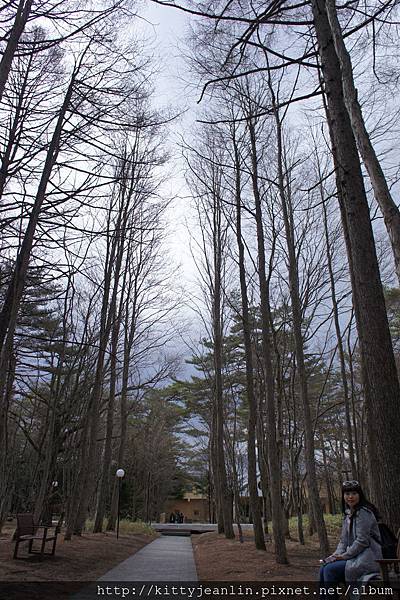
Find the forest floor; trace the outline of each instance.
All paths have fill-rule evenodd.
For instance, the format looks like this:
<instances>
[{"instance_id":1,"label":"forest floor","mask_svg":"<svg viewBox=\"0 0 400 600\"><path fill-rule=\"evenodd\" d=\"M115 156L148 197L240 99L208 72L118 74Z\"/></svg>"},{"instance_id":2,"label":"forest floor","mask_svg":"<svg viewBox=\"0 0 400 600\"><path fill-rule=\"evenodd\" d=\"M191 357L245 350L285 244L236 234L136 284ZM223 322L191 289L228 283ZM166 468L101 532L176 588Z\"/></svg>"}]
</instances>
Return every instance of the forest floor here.
<instances>
[{"instance_id":1,"label":"forest floor","mask_svg":"<svg viewBox=\"0 0 400 600\"><path fill-rule=\"evenodd\" d=\"M158 534L150 535L146 533L133 534L120 533L118 541L115 533L111 532L99 534L85 533L80 537L74 536L72 540L65 542L63 532L58 536L55 557L45 557L40 562L37 555L27 555L27 544L20 544L18 554L22 559L13 560L14 544L11 540L15 528L7 524L0 537L0 582L17 582L28 581L32 582L51 581L93 581L155 539ZM48 548L51 549L52 542L48 542Z\"/></svg>"},{"instance_id":2,"label":"forest floor","mask_svg":"<svg viewBox=\"0 0 400 600\"><path fill-rule=\"evenodd\" d=\"M35 556L29 556L24 546L20 544L21 560L13 560L14 544L11 540L15 527L8 523L0 537L0 582L47 582L69 581L80 582L93 581L155 539L157 534L152 535L150 529L142 533L122 532L117 541L115 533L92 534L86 533L80 537L74 536L72 541L65 543L62 532L58 538L55 557L45 557L42 562ZM267 552L255 549L252 530L245 530L242 545L237 539L229 540L215 532L192 536L192 542L199 581L315 581L319 567L320 552L316 535L306 540L306 545L299 544L295 539L287 540L289 565L278 565L275 561L272 540L266 540ZM327 524L333 548L338 537L340 520Z\"/></svg>"},{"instance_id":3,"label":"forest floor","mask_svg":"<svg viewBox=\"0 0 400 600\"><path fill-rule=\"evenodd\" d=\"M240 543L237 538L233 540L227 540L223 535L219 535L215 532L192 536L192 542L199 581L278 581L282 582L287 581L307 582L316 580L319 570L319 561L321 555L316 534L310 538L306 538L306 545L301 545L295 538L286 541L289 565L281 565L276 563L273 548L273 543L270 539L266 540L267 552L255 549L253 531L244 531L244 542ZM336 547L340 531L340 518L336 517L332 523L328 522L327 526L332 550Z\"/></svg>"}]
</instances>

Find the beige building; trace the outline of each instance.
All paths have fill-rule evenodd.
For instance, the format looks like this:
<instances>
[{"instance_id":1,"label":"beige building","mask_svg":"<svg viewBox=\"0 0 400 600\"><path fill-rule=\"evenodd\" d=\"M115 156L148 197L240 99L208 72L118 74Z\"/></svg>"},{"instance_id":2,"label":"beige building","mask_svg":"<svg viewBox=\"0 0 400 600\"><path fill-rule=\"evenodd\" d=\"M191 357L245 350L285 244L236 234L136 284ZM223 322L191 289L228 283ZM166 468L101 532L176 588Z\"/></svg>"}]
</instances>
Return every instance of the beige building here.
<instances>
[{"instance_id":1,"label":"beige building","mask_svg":"<svg viewBox=\"0 0 400 600\"><path fill-rule=\"evenodd\" d=\"M172 498L168 499L164 505L164 511L160 518L160 522L170 522L170 517L172 513L176 514L176 512L182 513L185 522L200 523L210 523L210 508L208 496L199 493L194 490L185 493L182 498L176 499ZM326 491L323 486L320 492L320 496L322 507L325 514L329 511L329 504ZM241 497L240 501L245 518L249 516L249 497ZM262 510L262 498L260 497L260 504ZM304 512L308 508L304 506Z\"/></svg>"},{"instance_id":2,"label":"beige building","mask_svg":"<svg viewBox=\"0 0 400 600\"><path fill-rule=\"evenodd\" d=\"M171 513L176 513L176 511L182 513L186 522L200 522L205 523L209 522L209 507L208 496L200 494L194 491L185 492L182 498L178 499L170 499L165 503L164 508L165 522L169 522Z\"/></svg>"}]
</instances>

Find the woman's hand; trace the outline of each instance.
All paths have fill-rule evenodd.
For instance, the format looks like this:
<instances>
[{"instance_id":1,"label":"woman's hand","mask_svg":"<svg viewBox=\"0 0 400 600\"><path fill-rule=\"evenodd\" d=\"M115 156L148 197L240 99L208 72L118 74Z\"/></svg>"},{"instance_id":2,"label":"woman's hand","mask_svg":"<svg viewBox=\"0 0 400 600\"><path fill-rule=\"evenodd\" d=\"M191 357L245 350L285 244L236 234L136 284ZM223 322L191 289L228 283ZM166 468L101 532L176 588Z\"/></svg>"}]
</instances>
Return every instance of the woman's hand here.
<instances>
[{"instance_id":1,"label":"woman's hand","mask_svg":"<svg viewBox=\"0 0 400 600\"><path fill-rule=\"evenodd\" d=\"M336 561L337 560L335 555L331 555L324 559L324 564L328 564Z\"/></svg>"},{"instance_id":2,"label":"woman's hand","mask_svg":"<svg viewBox=\"0 0 400 600\"><path fill-rule=\"evenodd\" d=\"M324 559L324 564L328 564L339 560L344 560L342 556L333 554Z\"/></svg>"}]
</instances>

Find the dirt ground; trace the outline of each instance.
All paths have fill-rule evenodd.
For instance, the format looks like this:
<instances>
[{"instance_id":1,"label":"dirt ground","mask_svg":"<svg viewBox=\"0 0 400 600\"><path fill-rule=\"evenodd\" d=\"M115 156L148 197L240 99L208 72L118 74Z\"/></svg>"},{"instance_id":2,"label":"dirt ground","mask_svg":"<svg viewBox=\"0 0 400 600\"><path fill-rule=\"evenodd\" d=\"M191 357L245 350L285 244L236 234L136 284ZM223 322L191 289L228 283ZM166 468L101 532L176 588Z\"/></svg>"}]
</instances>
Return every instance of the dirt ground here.
<instances>
[{"instance_id":1,"label":"dirt ground","mask_svg":"<svg viewBox=\"0 0 400 600\"><path fill-rule=\"evenodd\" d=\"M287 540L287 548L290 565L278 565L275 561L272 541L267 541L267 553L256 549L250 533L246 532L243 545L237 540L228 540L222 535L215 533L208 533L192 537L192 541L199 581L281 581L315 581L319 570L320 550L319 552L317 541L311 540L304 546L293 540Z\"/></svg>"},{"instance_id":2,"label":"dirt ground","mask_svg":"<svg viewBox=\"0 0 400 600\"><path fill-rule=\"evenodd\" d=\"M42 562L35 556L28 555L27 549L20 545L20 560L12 559L14 544L11 540L13 530L10 526L0 537L0 582L86 582L95 580L116 565L154 539L154 537L143 534L121 534L117 541L115 533L94 534L86 533L81 537L73 537L72 541L65 543L62 532L57 539L56 557L45 557ZM302 546L295 540L286 541L290 565L278 565L275 561L272 541L267 541L267 552L256 550L251 531L246 531L243 545L237 540L226 540L224 536L213 533L192 536L192 542L199 581L315 581L318 572L320 555L317 540L307 540L306 546Z\"/></svg>"},{"instance_id":3,"label":"dirt ground","mask_svg":"<svg viewBox=\"0 0 400 600\"><path fill-rule=\"evenodd\" d=\"M17 582L28 581L32 582L51 581L93 581L105 573L110 569L156 538L142 534L120 534L118 541L115 533L94 534L86 533L81 537L74 536L71 541L65 542L63 538L63 531L58 537L55 557L44 557L41 562L36 555L28 555L27 550L27 544L20 544L18 554L22 558L17 560L13 559L14 544L11 540L13 529L9 528L4 530L0 538L0 582ZM51 550L51 541L47 545Z\"/></svg>"}]
</instances>

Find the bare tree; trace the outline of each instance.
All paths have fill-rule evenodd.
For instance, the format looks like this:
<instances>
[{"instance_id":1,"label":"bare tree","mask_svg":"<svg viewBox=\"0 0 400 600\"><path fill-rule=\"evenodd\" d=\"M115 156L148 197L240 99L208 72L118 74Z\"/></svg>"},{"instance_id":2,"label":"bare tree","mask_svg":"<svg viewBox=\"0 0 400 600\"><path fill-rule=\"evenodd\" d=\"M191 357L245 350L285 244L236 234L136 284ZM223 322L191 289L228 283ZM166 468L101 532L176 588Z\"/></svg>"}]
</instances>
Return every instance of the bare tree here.
<instances>
[{"instance_id":1,"label":"bare tree","mask_svg":"<svg viewBox=\"0 0 400 600\"><path fill-rule=\"evenodd\" d=\"M224 405L222 372L223 360L223 299L226 283L225 279L226 263L225 249L227 244L228 225L224 217L222 172L218 165L218 156L221 151L216 142L208 135L208 144L203 151L209 154L211 160L203 163L197 160L195 166L189 162L190 173L192 177L193 192L197 201L197 211L201 227L201 250L203 257L205 273L200 275L205 288L206 298L210 305L210 312L213 347L214 373L214 395L213 414L210 443L214 484L217 494L218 524L220 532L224 532L227 538L234 538L231 499L227 481L224 444Z\"/></svg>"},{"instance_id":2,"label":"bare tree","mask_svg":"<svg viewBox=\"0 0 400 600\"><path fill-rule=\"evenodd\" d=\"M371 475L374 497L381 508L384 517L395 529L398 525L398 496L395 490L400 471L399 458L395 449L399 415L398 406L400 395L399 383L395 364L369 211L356 145L349 116L344 101L340 65L334 46L325 6L318 0L312 2L315 29L317 37L327 98L331 136L335 154L342 216L346 239L362 365L368 435L369 456L371 463Z\"/></svg>"},{"instance_id":3,"label":"bare tree","mask_svg":"<svg viewBox=\"0 0 400 600\"><path fill-rule=\"evenodd\" d=\"M372 143L365 124L354 80L351 59L344 42L341 28L336 9L335 2L329 0L325 3L334 46L340 65L343 90L343 97L359 152L367 170L374 192L376 200L382 213L391 244L393 253L397 277L400 282L400 212L392 196L383 170Z\"/></svg>"}]
</instances>

